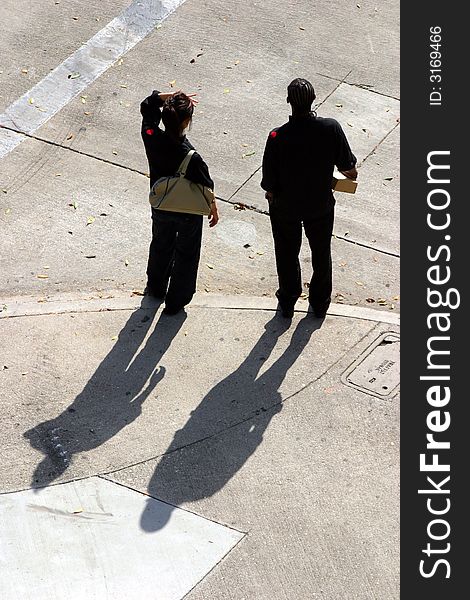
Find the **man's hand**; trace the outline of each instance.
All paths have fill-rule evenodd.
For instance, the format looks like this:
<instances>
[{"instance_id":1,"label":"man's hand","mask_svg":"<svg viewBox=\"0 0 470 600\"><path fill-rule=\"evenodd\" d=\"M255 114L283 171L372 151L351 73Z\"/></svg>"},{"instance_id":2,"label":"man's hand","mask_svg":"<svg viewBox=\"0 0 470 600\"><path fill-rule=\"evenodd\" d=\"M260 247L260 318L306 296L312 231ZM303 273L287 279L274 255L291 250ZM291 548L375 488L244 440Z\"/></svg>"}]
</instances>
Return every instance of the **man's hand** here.
<instances>
[{"instance_id":1,"label":"man's hand","mask_svg":"<svg viewBox=\"0 0 470 600\"><path fill-rule=\"evenodd\" d=\"M209 227L213 227L218 223L219 219L218 211L217 206L215 202L213 202L211 206L211 212L208 217L209 221Z\"/></svg>"},{"instance_id":2,"label":"man's hand","mask_svg":"<svg viewBox=\"0 0 470 600\"><path fill-rule=\"evenodd\" d=\"M352 169L345 171L339 171L349 179L355 180L357 178L358 174L358 173L355 167L352 168Z\"/></svg>"},{"instance_id":3,"label":"man's hand","mask_svg":"<svg viewBox=\"0 0 470 600\"><path fill-rule=\"evenodd\" d=\"M269 204L271 204L273 200L274 197L272 192L266 192L265 194L265 198L267 199Z\"/></svg>"}]
</instances>

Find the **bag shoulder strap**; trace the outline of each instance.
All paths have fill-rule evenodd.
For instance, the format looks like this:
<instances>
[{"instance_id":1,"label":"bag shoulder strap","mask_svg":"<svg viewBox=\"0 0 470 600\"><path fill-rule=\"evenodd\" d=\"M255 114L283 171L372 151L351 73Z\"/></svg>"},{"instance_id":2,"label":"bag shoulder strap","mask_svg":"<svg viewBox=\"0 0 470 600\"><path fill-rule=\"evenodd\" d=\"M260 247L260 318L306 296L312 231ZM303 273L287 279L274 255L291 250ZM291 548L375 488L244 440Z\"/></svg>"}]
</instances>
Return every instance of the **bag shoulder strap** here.
<instances>
[{"instance_id":1,"label":"bag shoulder strap","mask_svg":"<svg viewBox=\"0 0 470 600\"><path fill-rule=\"evenodd\" d=\"M189 163L192 157L195 153L195 150L190 150L185 157L179 167L177 173L183 176L185 176Z\"/></svg>"}]
</instances>

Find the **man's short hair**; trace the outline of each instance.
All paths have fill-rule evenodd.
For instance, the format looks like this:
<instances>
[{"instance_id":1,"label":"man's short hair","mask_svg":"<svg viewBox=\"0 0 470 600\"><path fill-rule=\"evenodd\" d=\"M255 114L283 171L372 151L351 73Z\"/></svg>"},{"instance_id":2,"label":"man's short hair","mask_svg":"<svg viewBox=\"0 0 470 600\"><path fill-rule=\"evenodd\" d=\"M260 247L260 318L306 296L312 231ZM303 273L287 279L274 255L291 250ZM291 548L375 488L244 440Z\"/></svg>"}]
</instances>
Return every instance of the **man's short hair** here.
<instances>
[{"instance_id":1,"label":"man's short hair","mask_svg":"<svg viewBox=\"0 0 470 600\"><path fill-rule=\"evenodd\" d=\"M313 85L308 80L300 78L295 78L289 85L287 90L288 92L288 102L297 109L304 110L308 110L311 106L316 97Z\"/></svg>"}]
</instances>

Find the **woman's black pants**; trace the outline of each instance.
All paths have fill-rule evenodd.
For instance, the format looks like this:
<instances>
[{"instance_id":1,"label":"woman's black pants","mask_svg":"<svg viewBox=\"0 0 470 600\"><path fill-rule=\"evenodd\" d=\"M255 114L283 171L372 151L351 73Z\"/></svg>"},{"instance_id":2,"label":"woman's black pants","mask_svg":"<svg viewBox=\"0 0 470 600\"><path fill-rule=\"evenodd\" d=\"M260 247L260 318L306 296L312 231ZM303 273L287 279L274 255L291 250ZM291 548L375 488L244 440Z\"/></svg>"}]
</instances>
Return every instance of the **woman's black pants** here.
<instances>
[{"instance_id":1,"label":"woman's black pants","mask_svg":"<svg viewBox=\"0 0 470 600\"><path fill-rule=\"evenodd\" d=\"M152 241L150 247L147 271L147 286L153 295L165 298L167 307L181 308L190 302L196 290L196 283L201 247L203 216L165 211L152 209Z\"/></svg>"}]
</instances>

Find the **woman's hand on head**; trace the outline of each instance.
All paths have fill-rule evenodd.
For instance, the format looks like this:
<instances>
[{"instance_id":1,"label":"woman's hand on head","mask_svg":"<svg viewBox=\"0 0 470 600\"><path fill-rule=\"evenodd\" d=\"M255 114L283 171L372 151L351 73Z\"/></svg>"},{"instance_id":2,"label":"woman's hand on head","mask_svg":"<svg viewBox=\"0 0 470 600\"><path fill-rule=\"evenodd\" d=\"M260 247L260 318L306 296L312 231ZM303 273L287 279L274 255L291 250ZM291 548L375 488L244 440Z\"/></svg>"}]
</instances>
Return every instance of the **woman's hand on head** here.
<instances>
[{"instance_id":1,"label":"woman's hand on head","mask_svg":"<svg viewBox=\"0 0 470 600\"><path fill-rule=\"evenodd\" d=\"M165 92L160 93L159 95L163 102L164 102L169 99L176 95L176 94L183 93L182 90L177 90L177 91L165 93ZM185 94L189 99L192 106L195 106L199 101L195 98L197 95L197 93L192 93L190 94Z\"/></svg>"},{"instance_id":2,"label":"woman's hand on head","mask_svg":"<svg viewBox=\"0 0 470 600\"><path fill-rule=\"evenodd\" d=\"M162 92L158 94L162 101L164 102L173 96L174 94L173 92L167 93Z\"/></svg>"},{"instance_id":3,"label":"woman's hand on head","mask_svg":"<svg viewBox=\"0 0 470 600\"><path fill-rule=\"evenodd\" d=\"M186 94L190 101L192 106L194 106L198 104L200 102L195 98L197 95L197 93L193 93L189 94Z\"/></svg>"}]
</instances>

